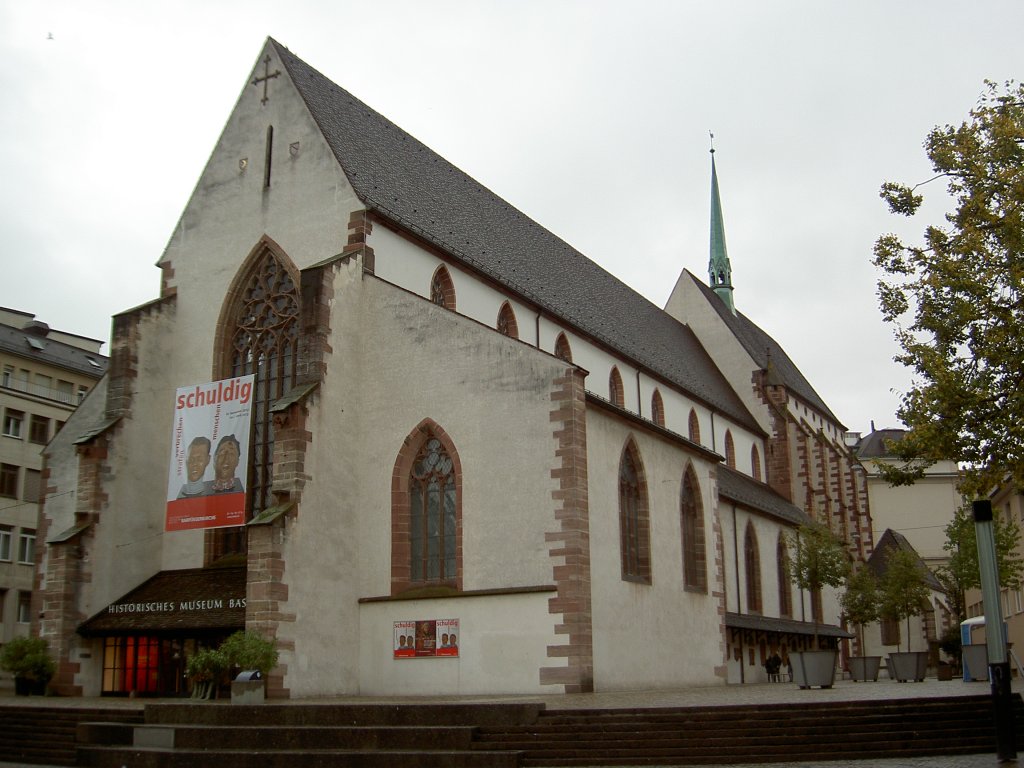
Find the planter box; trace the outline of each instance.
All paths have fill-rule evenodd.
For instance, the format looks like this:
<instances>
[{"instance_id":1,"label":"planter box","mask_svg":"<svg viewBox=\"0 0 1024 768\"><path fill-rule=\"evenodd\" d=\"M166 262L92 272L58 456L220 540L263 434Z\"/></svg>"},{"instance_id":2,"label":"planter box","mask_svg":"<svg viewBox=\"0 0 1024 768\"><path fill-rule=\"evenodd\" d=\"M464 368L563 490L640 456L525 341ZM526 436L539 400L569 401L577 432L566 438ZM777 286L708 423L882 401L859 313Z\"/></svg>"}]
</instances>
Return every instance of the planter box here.
<instances>
[{"instance_id":1,"label":"planter box","mask_svg":"<svg viewBox=\"0 0 1024 768\"><path fill-rule=\"evenodd\" d=\"M791 652L790 657L793 669L793 680L803 689L818 686L824 688L831 688L834 681L836 663L838 652L833 650L819 651Z\"/></svg>"},{"instance_id":2,"label":"planter box","mask_svg":"<svg viewBox=\"0 0 1024 768\"><path fill-rule=\"evenodd\" d=\"M988 681L988 663L987 644L968 644L962 646L962 658L965 681Z\"/></svg>"},{"instance_id":3,"label":"planter box","mask_svg":"<svg viewBox=\"0 0 1024 768\"><path fill-rule=\"evenodd\" d=\"M27 678L15 677L14 681L15 685L15 694L21 696L37 695L44 696L46 692L48 681L39 681Z\"/></svg>"},{"instance_id":4,"label":"planter box","mask_svg":"<svg viewBox=\"0 0 1024 768\"><path fill-rule=\"evenodd\" d=\"M902 682L912 681L921 683L924 679L927 671L928 652L924 651L917 652L898 652L889 654L889 678Z\"/></svg>"},{"instance_id":5,"label":"planter box","mask_svg":"<svg viewBox=\"0 0 1024 768\"><path fill-rule=\"evenodd\" d=\"M236 680L231 683L231 703L238 703L238 705L257 705L262 702L266 697L266 683L262 680Z\"/></svg>"},{"instance_id":6,"label":"planter box","mask_svg":"<svg viewBox=\"0 0 1024 768\"><path fill-rule=\"evenodd\" d=\"M853 656L848 659L849 670L853 681L877 681L879 673L881 658L880 656Z\"/></svg>"}]
</instances>

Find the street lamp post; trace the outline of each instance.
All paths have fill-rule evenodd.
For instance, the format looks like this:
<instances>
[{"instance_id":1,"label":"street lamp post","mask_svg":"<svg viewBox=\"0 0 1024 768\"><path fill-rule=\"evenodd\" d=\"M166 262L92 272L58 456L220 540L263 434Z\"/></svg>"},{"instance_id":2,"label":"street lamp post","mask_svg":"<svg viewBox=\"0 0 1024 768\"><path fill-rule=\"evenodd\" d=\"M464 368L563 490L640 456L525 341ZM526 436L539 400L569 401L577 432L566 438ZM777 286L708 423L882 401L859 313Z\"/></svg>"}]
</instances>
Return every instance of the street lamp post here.
<instances>
[{"instance_id":1,"label":"street lamp post","mask_svg":"<svg viewBox=\"0 0 1024 768\"><path fill-rule=\"evenodd\" d=\"M972 505L975 524L979 566L986 628L986 641L989 664L989 675L995 721L997 756L1000 761L1016 760L1017 755L1015 741L1014 714L1011 695L1010 670L1004 633L1000 596L999 578L993 526L993 514L991 500L975 500Z\"/></svg>"}]
</instances>

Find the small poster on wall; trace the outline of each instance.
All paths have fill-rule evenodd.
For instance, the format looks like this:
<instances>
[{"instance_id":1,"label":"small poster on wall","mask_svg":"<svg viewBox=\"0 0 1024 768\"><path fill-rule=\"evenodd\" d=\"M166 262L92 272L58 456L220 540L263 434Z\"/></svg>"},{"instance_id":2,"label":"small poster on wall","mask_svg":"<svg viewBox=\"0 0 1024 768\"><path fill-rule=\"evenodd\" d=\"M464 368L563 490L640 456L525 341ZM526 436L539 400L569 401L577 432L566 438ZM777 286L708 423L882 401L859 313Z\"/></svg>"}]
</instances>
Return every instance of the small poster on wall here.
<instances>
[{"instance_id":1,"label":"small poster on wall","mask_svg":"<svg viewBox=\"0 0 1024 768\"><path fill-rule=\"evenodd\" d=\"M433 620L394 621L393 636L393 657L398 658L459 657L459 619L435 619Z\"/></svg>"}]
</instances>

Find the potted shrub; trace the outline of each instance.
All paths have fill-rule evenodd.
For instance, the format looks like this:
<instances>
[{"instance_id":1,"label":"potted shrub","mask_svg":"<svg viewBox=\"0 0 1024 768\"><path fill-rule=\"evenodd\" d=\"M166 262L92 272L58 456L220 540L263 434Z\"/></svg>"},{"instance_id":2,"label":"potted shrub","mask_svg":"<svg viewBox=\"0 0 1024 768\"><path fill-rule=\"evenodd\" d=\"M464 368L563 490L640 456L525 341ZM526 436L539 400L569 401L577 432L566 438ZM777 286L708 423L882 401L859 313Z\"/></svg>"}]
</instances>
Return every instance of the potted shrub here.
<instances>
[{"instance_id":1,"label":"potted shrub","mask_svg":"<svg viewBox=\"0 0 1024 768\"><path fill-rule=\"evenodd\" d=\"M902 550L890 550L886 560L886 569L880 581L881 605L880 616L896 621L907 619L907 652L898 652L889 654L890 677L902 682L910 680L923 681L927 667L927 651L911 651L910 618L921 614L929 599L929 589L918 556L913 552Z\"/></svg>"},{"instance_id":2,"label":"potted shrub","mask_svg":"<svg viewBox=\"0 0 1024 768\"><path fill-rule=\"evenodd\" d=\"M199 651L188 658L186 665L186 674L192 684L192 690L191 697L197 699L209 699L216 696L218 690L229 667L226 657L217 649L208 648Z\"/></svg>"},{"instance_id":3,"label":"potted shrub","mask_svg":"<svg viewBox=\"0 0 1024 768\"><path fill-rule=\"evenodd\" d=\"M829 528L816 522L802 525L790 541L790 556L788 564L790 579L799 589L818 594L824 586L838 587L842 584L849 570L849 560L842 544ZM817 686L828 688L833 685L837 654L836 650L814 650L790 653L794 679L802 689ZM818 616L814 615L814 648L818 649Z\"/></svg>"},{"instance_id":4,"label":"potted shrub","mask_svg":"<svg viewBox=\"0 0 1024 768\"><path fill-rule=\"evenodd\" d=\"M258 633L250 631L239 631L228 638L220 648L233 677L232 688L232 703L250 704L263 702L265 696L265 677L277 665L278 657L275 640L268 640Z\"/></svg>"},{"instance_id":5,"label":"potted shrub","mask_svg":"<svg viewBox=\"0 0 1024 768\"><path fill-rule=\"evenodd\" d=\"M846 588L840 599L843 611L848 621L854 624L857 630L858 647L863 651L864 647L864 626L875 622L879 618L880 608L880 596L877 580L870 568L862 565L850 574L846 582ZM882 656L851 656L848 660L851 677L854 681L877 681Z\"/></svg>"},{"instance_id":6,"label":"potted shrub","mask_svg":"<svg viewBox=\"0 0 1024 768\"><path fill-rule=\"evenodd\" d=\"M44 694L47 686L56 671L56 664L49 654L46 641L42 638L30 637L16 637L4 645L0 655L0 667L14 676L17 695Z\"/></svg>"}]
</instances>

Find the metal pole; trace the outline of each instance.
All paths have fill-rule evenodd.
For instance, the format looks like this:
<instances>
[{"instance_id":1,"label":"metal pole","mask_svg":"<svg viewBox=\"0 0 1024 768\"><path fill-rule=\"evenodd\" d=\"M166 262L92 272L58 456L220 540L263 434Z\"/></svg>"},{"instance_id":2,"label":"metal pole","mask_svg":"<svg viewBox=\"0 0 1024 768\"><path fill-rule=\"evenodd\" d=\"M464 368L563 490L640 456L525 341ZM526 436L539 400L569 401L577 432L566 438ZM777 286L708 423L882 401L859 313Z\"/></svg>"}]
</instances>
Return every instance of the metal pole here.
<instances>
[{"instance_id":1,"label":"metal pole","mask_svg":"<svg viewBox=\"0 0 1024 768\"><path fill-rule=\"evenodd\" d=\"M992 506L990 500L975 500L972 505L975 525L979 567L986 626L986 642L988 653L990 682L995 723L997 756L1000 761L1013 761L1017 758L1010 680L1011 671L1007 657L1006 640L1004 636L994 532Z\"/></svg>"}]
</instances>

